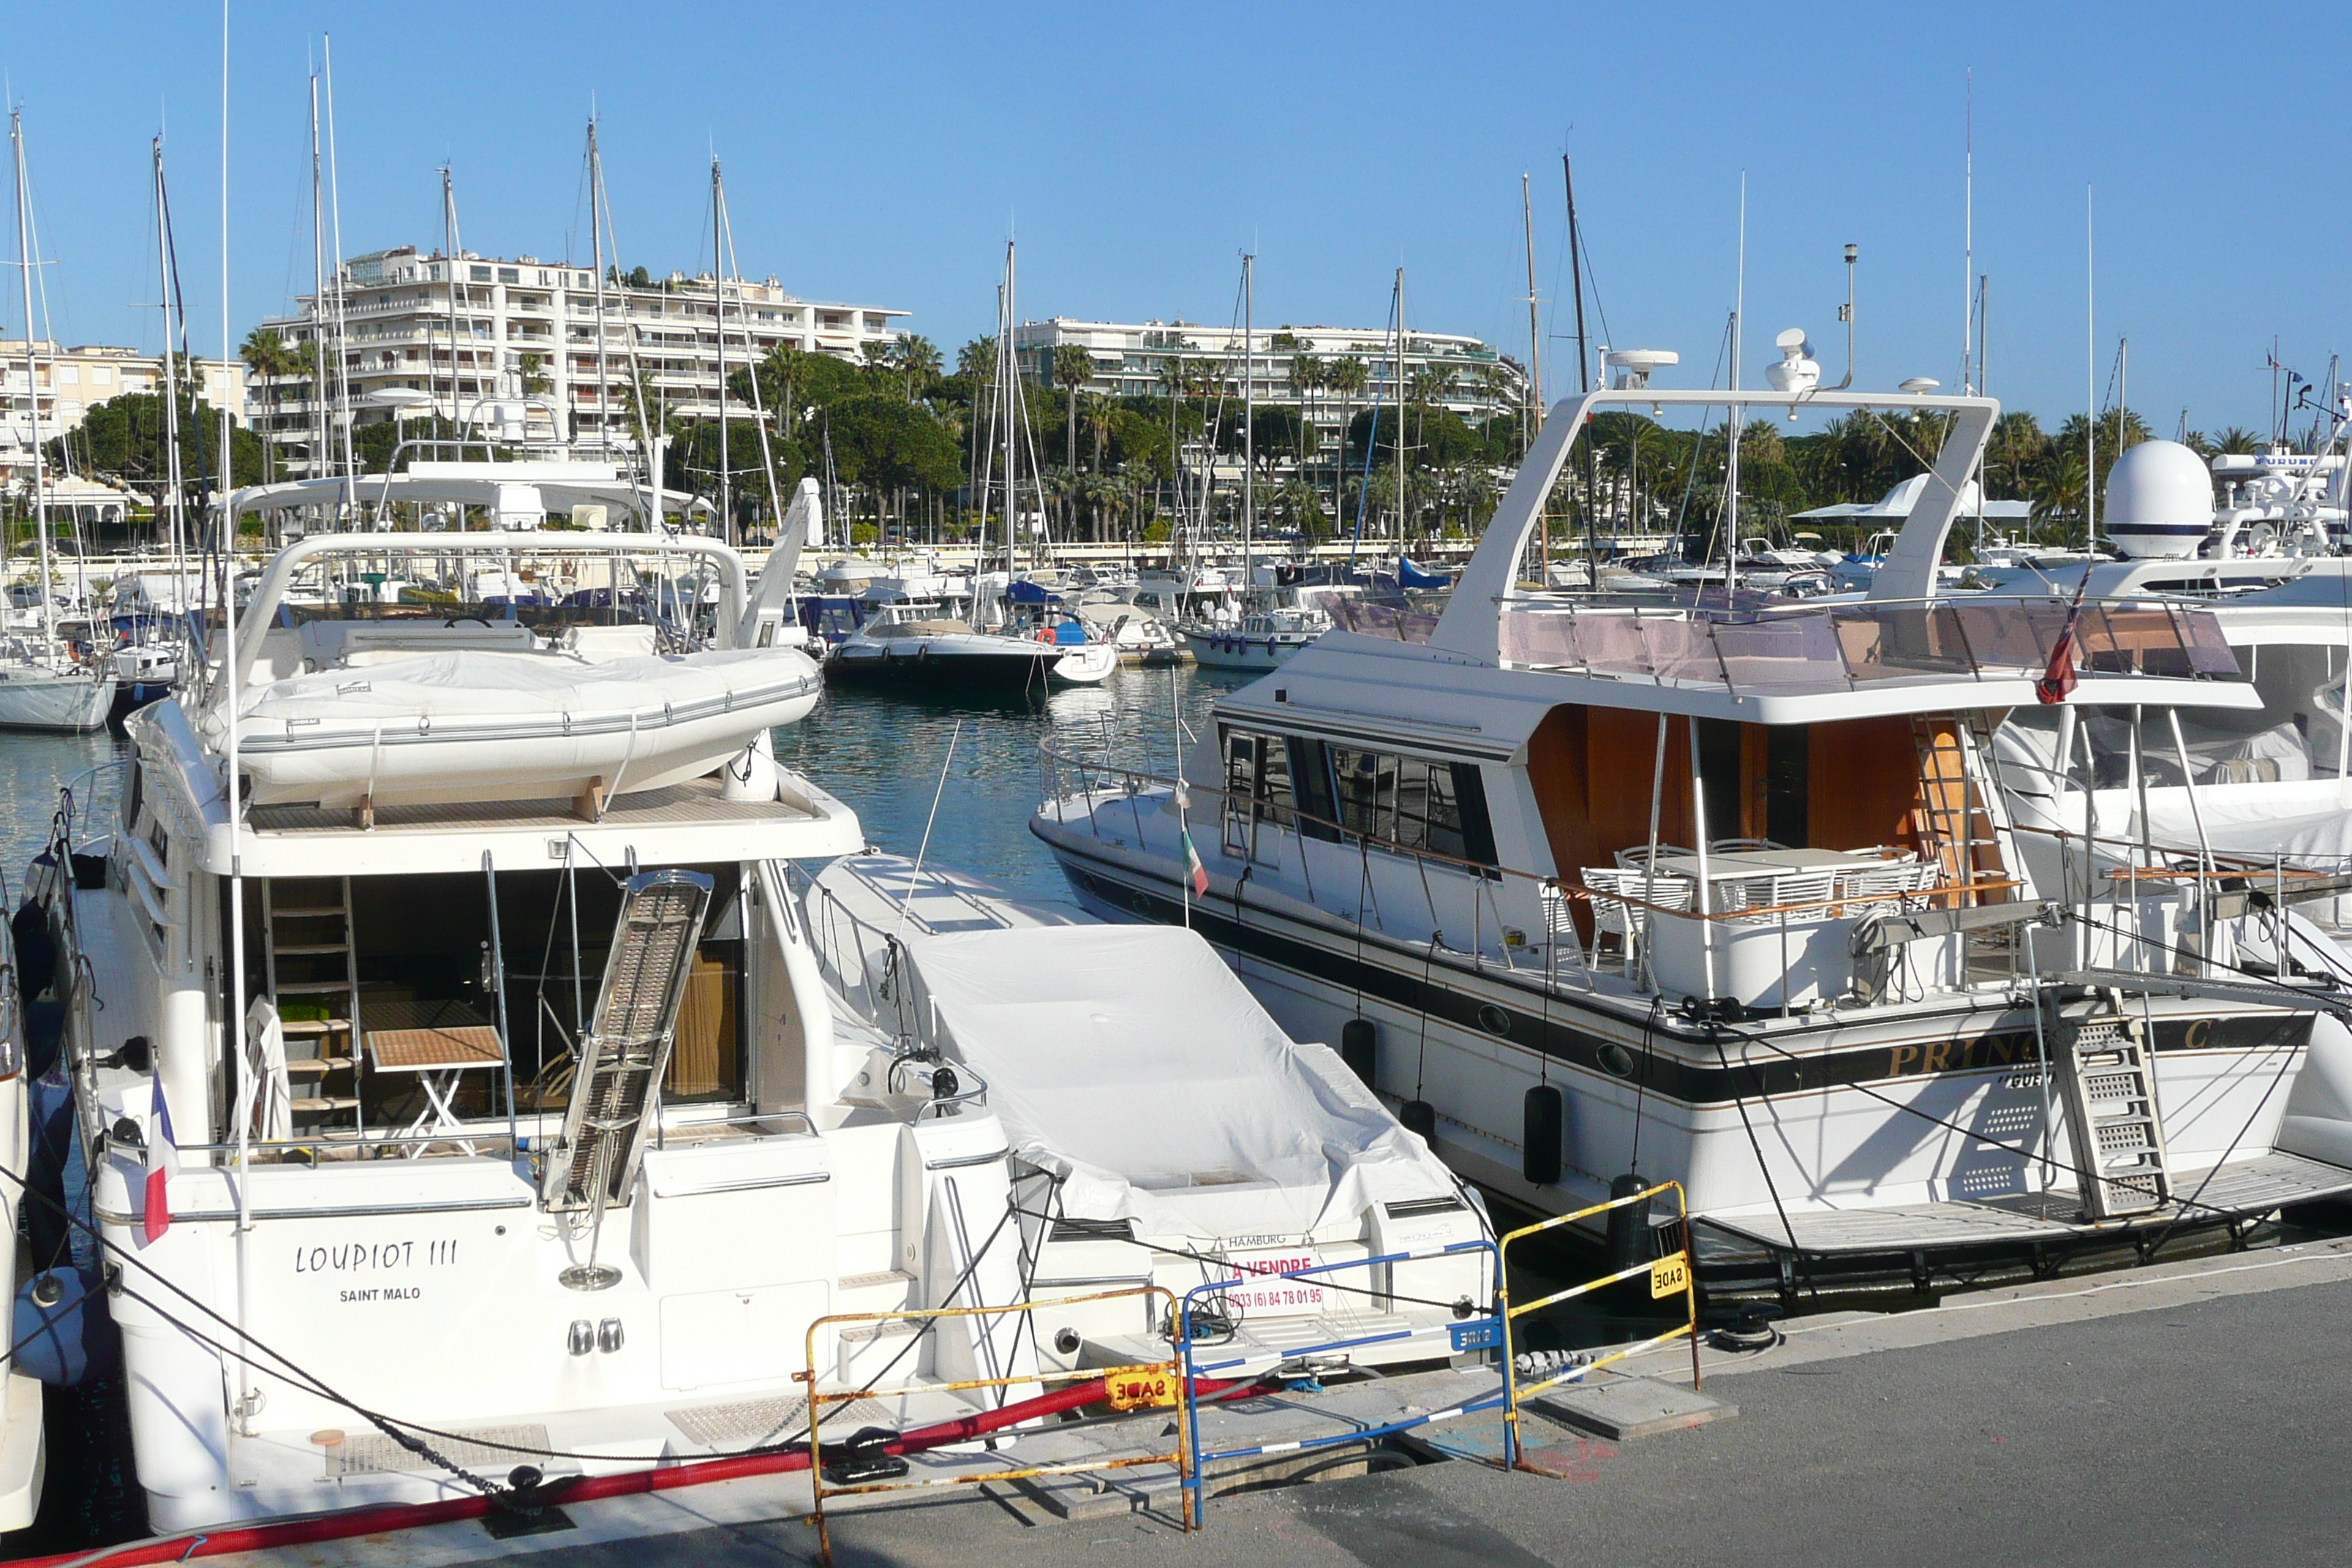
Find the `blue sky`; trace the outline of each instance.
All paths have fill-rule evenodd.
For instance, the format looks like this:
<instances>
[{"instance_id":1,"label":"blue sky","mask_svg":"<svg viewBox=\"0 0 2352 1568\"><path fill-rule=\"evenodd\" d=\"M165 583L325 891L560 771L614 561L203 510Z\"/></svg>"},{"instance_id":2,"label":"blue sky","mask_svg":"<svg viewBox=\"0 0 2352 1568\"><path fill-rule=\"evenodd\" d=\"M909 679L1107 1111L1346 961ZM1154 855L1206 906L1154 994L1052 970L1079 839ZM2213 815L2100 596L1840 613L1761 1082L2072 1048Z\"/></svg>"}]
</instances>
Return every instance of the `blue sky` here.
<instances>
[{"instance_id":1,"label":"blue sky","mask_svg":"<svg viewBox=\"0 0 2352 1568\"><path fill-rule=\"evenodd\" d=\"M1748 175L1747 381L1757 382L1780 328L1808 327L1832 377L1843 372L1841 245L1861 245L1860 384L1957 375L1961 343L1963 76L1974 67L1977 269L1991 275L1990 391L2053 421L2085 403L2084 188L2096 188L2099 381L2128 334L2130 401L2158 430L2268 423L2270 349L2315 380L2351 341L2344 280L2352 199L2325 127L2341 125L2352 7L2169 5L456 5L431 0L357 9L242 0L232 8L232 317L238 334L308 283L306 73L322 31L334 35L345 250L438 239L438 163L455 165L465 243L482 253L586 257L582 124L597 104L624 264L692 270L708 264L707 157L724 159L741 264L807 296L901 307L947 351L989 326L1005 235L1020 237L1023 314L1226 320L1243 247L1257 249L1260 322L1380 322L1400 264L1412 326L1475 333L1525 354L1519 174L1532 173L1547 331L1568 332L1559 153L1570 148L1611 342L1681 352L1680 384L1705 384L1734 298L1739 176ZM166 121L184 274L205 352L217 346L218 12L183 2L27 7L0 48L26 121L55 325L69 341L155 342L147 142ZM13 277L0 321L18 327Z\"/></svg>"}]
</instances>

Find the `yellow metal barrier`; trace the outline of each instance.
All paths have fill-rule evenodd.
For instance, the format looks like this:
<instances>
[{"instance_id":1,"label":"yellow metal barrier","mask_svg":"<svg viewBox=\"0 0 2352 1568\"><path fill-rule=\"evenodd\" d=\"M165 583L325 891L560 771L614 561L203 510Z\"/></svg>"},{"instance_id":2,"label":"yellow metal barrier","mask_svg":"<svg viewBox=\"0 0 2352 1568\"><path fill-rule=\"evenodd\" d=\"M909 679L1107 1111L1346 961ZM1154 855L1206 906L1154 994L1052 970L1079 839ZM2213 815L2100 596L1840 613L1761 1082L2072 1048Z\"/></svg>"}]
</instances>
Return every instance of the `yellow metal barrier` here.
<instances>
[{"instance_id":1,"label":"yellow metal barrier","mask_svg":"<svg viewBox=\"0 0 2352 1568\"><path fill-rule=\"evenodd\" d=\"M1510 1455L1522 1453L1518 1429L1520 1399L1684 1336L1690 1339L1694 1389L1701 1384L1696 1323L1696 1285L1686 1196L1680 1182L1667 1181L1639 1192L1544 1220L1507 1234L1502 1239L1499 1289L1503 1331L1503 1370L1508 1395L1506 1407ZM1509 1298L1508 1248L1516 1241L1669 1192L1675 1195L1682 1243L1675 1252L1516 1306ZM1521 1316L1644 1274L1649 1275L1653 1300L1681 1293L1685 1300L1685 1321L1664 1332L1532 1384L1521 1385L1517 1377L1512 1322Z\"/></svg>"},{"instance_id":2,"label":"yellow metal barrier","mask_svg":"<svg viewBox=\"0 0 2352 1568\"><path fill-rule=\"evenodd\" d=\"M1105 1402L1118 1410L1152 1405L1178 1406L1181 1398L1182 1374L1180 1358L1129 1366L906 1384L889 1388L867 1386L825 1391L818 1388L816 1342L821 1330L835 1324L1008 1316L1043 1308L1140 1296L1161 1298L1172 1323L1176 1300L1170 1289L1155 1285L990 1307L924 1309L828 1315L813 1321L805 1335L805 1372L794 1377L809 1386L807 1415L814 1522L818 1532L821 1562L831 1568L830 1544L824 1511L825 1497L977 1484L1155 1464L1174 1464L1181 1479L1190 1472L1183 1421L1174 1421L1178 1445L1172 1453L1020 1468L919 1480L877 1482L826 1487L820 1435L824 1405L869 1398L1037 1384L1105 1382ZM1184 1527L1192 1530L1191 1494L1186 1490Z\"/></svg>"}]
</instances>

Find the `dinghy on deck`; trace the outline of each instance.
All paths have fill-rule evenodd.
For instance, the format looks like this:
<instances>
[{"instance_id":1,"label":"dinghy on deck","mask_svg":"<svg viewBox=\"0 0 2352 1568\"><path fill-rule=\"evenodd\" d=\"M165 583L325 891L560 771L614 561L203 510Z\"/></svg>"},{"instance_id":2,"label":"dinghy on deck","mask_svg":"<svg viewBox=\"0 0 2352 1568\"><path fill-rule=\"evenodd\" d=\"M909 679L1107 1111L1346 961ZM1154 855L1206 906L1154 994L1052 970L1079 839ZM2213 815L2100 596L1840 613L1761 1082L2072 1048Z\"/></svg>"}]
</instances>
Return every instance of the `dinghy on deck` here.
<instances>
[{"instance_id":1,"label":"dinghy on deck","mask_svg":"<svg viewBox=\"0 0 2352 1568\"><path fill-rule=\"evenodd\" d=\"M1229 1271L1263 1279L1223 1298L1237 1358L1263 1368L1314 1347L1349 1341L1348 1350L1309 1359L1381 1365L1444 1357L1457 1301L1484 1302L1493 1289L1484 1251L1289 1279L1293 1271L1478 1240L1490 1233L1476 1199L1326 1046L1290 1040L1205 942L1187 929L1102 923L1068 906L1025 903L971 879L872 853L830 866L805 895L812 942L848 1014L874 1029L877 1078L936 1054L930 1072L978 1076L1009 1135L1035 1297L1151 1281L1177 1293ZM1039 1328L1040 1352L1081 1366L1142 1358L1150 1347L1108 1312L1073 1305Z\"/></svg>"}]
</instances>

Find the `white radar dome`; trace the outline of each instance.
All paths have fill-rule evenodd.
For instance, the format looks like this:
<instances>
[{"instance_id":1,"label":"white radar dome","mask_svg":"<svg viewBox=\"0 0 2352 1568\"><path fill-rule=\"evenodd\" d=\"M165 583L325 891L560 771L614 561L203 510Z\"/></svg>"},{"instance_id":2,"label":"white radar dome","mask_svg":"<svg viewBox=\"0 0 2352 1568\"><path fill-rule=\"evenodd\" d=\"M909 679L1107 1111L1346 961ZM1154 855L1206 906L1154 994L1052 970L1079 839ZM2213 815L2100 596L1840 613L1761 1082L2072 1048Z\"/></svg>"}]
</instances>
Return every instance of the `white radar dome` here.
<instances>
[{"instance_id":1,"label":"white radar dome","mask_svg":"<svg viewBox=\"0 0 2352 1568\"><path fill-rule=\"evenodd\" d=\"M2179 558L2193 555L2214 524L2212 479L2204 461L2190 448L2174 441L2150 440L2130 447L2115 462L2106 482L2105 530L2124 555L2137 558Z\"/></svg>"}]
</instances>

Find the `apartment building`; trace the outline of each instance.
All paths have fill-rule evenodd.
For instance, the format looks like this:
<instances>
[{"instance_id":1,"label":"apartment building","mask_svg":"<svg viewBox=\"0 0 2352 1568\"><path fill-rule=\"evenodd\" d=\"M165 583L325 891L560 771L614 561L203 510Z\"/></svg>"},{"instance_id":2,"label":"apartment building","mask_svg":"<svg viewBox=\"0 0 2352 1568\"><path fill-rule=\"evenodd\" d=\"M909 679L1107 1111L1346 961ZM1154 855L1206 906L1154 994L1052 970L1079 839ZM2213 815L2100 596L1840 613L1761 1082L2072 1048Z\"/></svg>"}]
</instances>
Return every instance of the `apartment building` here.
<instances>
[{"instance_id":1,"label":"apartment building","mask_svg":"<svg viewBox=\"0 0 2352 1568\"><path fill-rule=\"evenodd\" d=\"M628 442L635 433L634 374L657 408L672 419L708 419L719 412L722 304L727 366L730 374L781 342L854 360L895 336L908 310L806 300L783 289L777 279L727 280L723 299L714 275L607 273L601 293L593 268L524 256L504 260L465 252L455 259L406 246L353 258L341 269L341 325L355 425L431 413L465 422L488 400L534 396L556 411L559 426L576 443ZM301 296L295 312L261 322L292 351L282 372L256 389L257 430L277 448L281 472L308 473L321 415L310 368L314 340L333 341L336 312L332 289L322 312L317 297ZM728 416L749 419L751 409L730 398Z\"/></svg>"},{"instance_id":2,"label":"apartment building","mask_svg":"<svg viewBox=\"0 0 2352 1568\"><path fill-rule=\"evenodd\" d=\"M1405 332L1402 348L1387 328L1259 327L1251 337L1249 364L1258 405L1297 408L1317 430L1328 461L1344 439L1344 422L1377 404L1393 405L1400 395L1412 399L1420 391L1429 405L1449 408L1474 424L1522 410L1527 393L1523 367L1474 336L1416 331ZM1056 318L1018 325L1013 340L1022 374L1034 384L1058 387L1053 367L1057 349L1073 344L1086 349L1094 371L1081 390L1120 395L1165 395L1172 377L1194 384L1212 377L1237 402L1244 394L1244 333L1240 327L1156 321L1131 324ZM1328 381L1330 368L1348 360L1361 365L1362 385L1343 392Z\"/></svg>"},{"instance_id":3,"label":"apartment building","mask_svg":"<svg viewBox=\"0 0 2352 1568\"><path fill-rule=\"evenodd\" d=\"M0 340L0 483L13 489L30 482L37 401L38 436L45 444L79 428L89 408L121 395L163 391L163 365L160 356L130 348L86 345L68 347L40 340L31 344L31 378L27 378L27 348L24 340ZM226 405L239 424L247 422L246 371L241 363L214 360L193 361L202 383L197 395L215 408Z\"/></svg>"}]
</instances>

